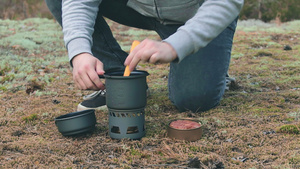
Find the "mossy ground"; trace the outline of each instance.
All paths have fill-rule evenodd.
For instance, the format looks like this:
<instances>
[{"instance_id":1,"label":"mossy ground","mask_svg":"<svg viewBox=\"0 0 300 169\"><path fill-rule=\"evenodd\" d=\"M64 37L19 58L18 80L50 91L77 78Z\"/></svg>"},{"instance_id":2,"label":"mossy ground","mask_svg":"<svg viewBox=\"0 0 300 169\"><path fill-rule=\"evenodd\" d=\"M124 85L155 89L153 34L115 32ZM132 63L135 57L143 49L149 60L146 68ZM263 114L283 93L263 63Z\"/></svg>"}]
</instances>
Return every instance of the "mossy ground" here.
<instances>
[{"instance_id":1,"label":"mossy ground","mask_svg":"<svg viewBox=\"0 0 300 169\"><path fill-rule=\"evenodd\" d=\"M300 167L300 138L299 134L300 118L300 44L300 21L295 21L279 25L262 23L256 21L240 22L235 35L229 74L236 78L236 83L232 84L231 89L226 92L219 106L209 111L201 113L193 113L189 112L179 113L168 99L167 94L168 64L153 65L142 63L138 67L149 72L148 84L152 92L146 108L146 136L140 140L112 140L108 135L108 119L107 110L96 111L97 122L95 132L74 137L64 137L58 131L54 123L54 117L74 111L78 103L82 100L82 96L90 92L75 89L73 81L67 55L62 38L61 29L53 20L43 19L27 19L22 21L0 20L0 153L0 168L177 168L295 168ZM202 139L194 142L172 140L166 137L166 126L170 120L185 117L193 118L202 122L204 131ZM126 27L110 22L114 34L124 50L128 51L133 40L142 40L145 38L160 39L155 33ZM293 50L285 50L287 45Z\"/></svg>"}]
</instances>

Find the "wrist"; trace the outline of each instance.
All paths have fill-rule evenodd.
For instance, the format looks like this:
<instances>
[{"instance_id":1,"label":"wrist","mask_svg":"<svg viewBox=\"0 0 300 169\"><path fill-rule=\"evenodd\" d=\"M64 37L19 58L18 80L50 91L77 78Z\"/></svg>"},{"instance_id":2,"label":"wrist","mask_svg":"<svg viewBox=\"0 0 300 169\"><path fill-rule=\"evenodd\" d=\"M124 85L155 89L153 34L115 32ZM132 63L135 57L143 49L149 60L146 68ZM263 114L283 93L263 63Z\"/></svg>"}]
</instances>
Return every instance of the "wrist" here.
<instances>
[{"instance_id":1,"label":"wrist","mask_svg":"<svg viewBox=\"0 0 300 169\"><path fill-rule=\"evenodd\" d=\"M72 66L75 64L77 63L75 62L82 62L80 61L81 59L82 58L87 56L88 55L92 55L89 53L81 53L76 55L71 59L70 64L71 62Z\"/></svg>"},{"instance_id":2,"label":"wrist","mask_svg":"<svg viewBox=\"0 0 300 169\"><path fill-rule=\"evenodd\" d=\"M178 60L177 52L176 51L172 46L172 45L168 43L163 41L163 43L167 45L169 50L167 51L169 52L171 56L171 60L174 61Z\"/></svg>"}]
</instances>

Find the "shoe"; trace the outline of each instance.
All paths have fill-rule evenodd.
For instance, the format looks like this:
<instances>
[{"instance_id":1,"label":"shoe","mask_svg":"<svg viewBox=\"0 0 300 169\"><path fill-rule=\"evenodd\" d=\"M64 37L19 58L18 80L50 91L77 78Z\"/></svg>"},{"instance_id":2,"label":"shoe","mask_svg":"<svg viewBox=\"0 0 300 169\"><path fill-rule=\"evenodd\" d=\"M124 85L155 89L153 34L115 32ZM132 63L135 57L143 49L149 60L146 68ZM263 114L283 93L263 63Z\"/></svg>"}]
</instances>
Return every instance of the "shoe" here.
<instances>
[{"instance_id":1,"label":"shoe","mask_svg":"<svg viewBox=\"0 0 300 169\"><path fill-rule=\"evenodd\" d=\"M229 77L229 75L227 74L225 79L226 81L226 85L225 89L226 91L230 90L230 88L231 84L235 82L236 81L235 78Z\"/></svg>"},{"instance_id":2,"label":"shoe","mask_svg":"<svg viewBox=\"0 0 300 169\"><path fill-rule=\"evenodd\" d=\"M100 110L104 108L106 108L106 97L105 99L106 90L101 90L99 91L93 92L92 94L84 96L83 99L85 101L83 101L78 105L77 110L78 111L93 109Z\"/></svg>"},{"instance_id":3,"label":"shoe","mask_svg":"<svg viewBox=\"0 0 300 169\"><path fill-rule=\"evenodd\" d=\"M93 92L92 94L84 96L83 99L84 101L79 104L78 103L77 111L87 110L92 109L100 110L106 108L106 99L105 94L106 96L106 90L101 90L99 91ZM150 95L150 90L147 86L147 97L151 96Z\"/></svg>"}]
</instances>

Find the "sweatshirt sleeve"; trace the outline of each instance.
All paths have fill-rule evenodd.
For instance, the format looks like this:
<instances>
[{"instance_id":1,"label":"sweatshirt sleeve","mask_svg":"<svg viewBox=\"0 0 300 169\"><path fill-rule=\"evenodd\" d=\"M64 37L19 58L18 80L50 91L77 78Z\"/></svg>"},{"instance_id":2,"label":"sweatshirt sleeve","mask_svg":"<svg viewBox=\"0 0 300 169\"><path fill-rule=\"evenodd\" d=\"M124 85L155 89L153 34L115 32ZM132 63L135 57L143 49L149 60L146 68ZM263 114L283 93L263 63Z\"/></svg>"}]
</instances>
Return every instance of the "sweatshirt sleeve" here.
<instances>
[{"instance_id":1,"label":"sweatshirt sleeve","mask_svg":"<svg viewBox=\"0 0 300 169\"><path fill-rule=\"evenodd\" d=\"M170 44L174 48L177 53L179 62L187 56L196 52L200 49L204 47L222 32L239 14L243 6L244 0L206 0L200 7L195 15L190 19L182 26L172 35L166 39L164 41Z\"/></svg>"},{"instance_id":2,"label":"sweatshirt sleeve","mask_svg":"<svg viewBox=\"0 0 300 169\"><path fill-rule=\"evenodd\" d=\"M98 11L98 7L102 0L62 0L62 24L64 37L64 41L68 51L69 60L71 61L73 57L81 53L88 53L92 54L91 49L93 41L92 39L92 35L94 31L94 26Z\"/></svg>"}]
</instances>

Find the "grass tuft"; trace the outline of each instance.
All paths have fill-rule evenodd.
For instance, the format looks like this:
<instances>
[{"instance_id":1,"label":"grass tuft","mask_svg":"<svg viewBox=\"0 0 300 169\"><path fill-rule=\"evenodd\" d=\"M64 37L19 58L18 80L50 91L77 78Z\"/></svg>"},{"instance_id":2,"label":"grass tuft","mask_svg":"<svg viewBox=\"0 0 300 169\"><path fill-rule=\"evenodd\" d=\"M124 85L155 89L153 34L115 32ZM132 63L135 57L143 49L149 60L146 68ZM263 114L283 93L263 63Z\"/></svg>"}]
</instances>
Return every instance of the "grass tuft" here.
<instances>
[{"instance_id":1,"label":"grass tuft","mask_svg":"<svg viewBox=\"0 0 300 169\"><path fill-rule=\"evenodd\" d=\"M288 124L290 125L284 125L280 127L280 128L276 131L280 133L295 134L300 134L300 125L294 125Z\"/></svg>"},{"instance_id":2,"label":"grass tuft","mask_svg":"<svg viewBox=\"0 0 300 169\"><path fill-rule=\"evenodd\" d=\"M22 118L22 119L25 123L29 123L34 121L38 119L38 115L36 114L32 114L30 115Z\"/></svg>"}]
</instances>

